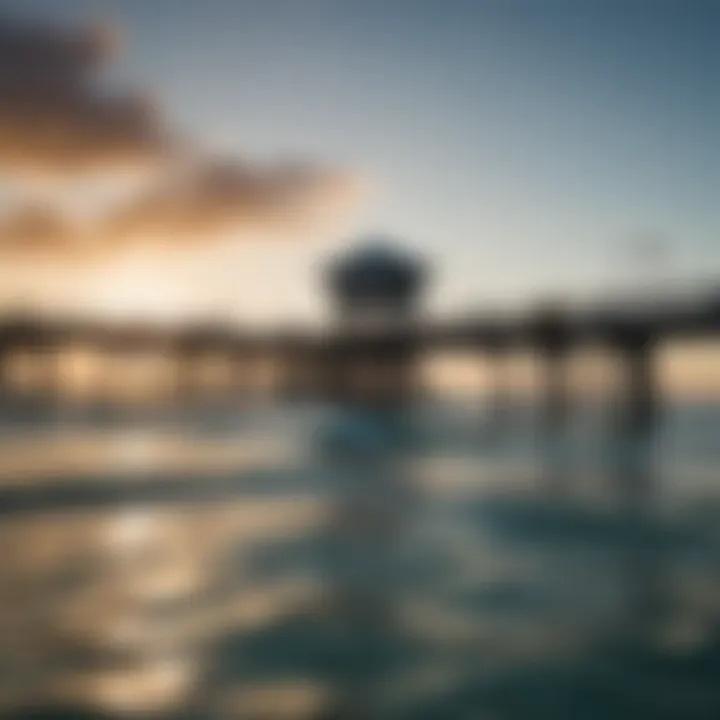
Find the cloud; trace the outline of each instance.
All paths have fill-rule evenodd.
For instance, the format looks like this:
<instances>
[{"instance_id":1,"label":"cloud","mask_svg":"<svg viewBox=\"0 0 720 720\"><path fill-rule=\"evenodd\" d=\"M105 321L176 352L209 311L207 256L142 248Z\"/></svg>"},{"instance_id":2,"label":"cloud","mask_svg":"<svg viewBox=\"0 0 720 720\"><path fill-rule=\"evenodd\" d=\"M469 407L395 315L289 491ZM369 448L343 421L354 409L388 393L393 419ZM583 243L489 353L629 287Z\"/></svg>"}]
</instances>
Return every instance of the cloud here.
<instances>
[{"instance_id":1,"label":"cloud","mask_svg":"<svg viewBox=\"0 0 720 720\"><path fill-rule=\"evenodd\" d=\"M233 158L207 158L196 152L191 158L188 145L168 141L173 135L149 103L135 95L113 92L99 84L98 72L111 57L117 40L112 29L99 27L81 31L16 22L0 17L0 167L5 169L5 180L13 180L13 174L31 171L74 181L78 170L90 169L112 177L118 166L142 164L154 159L155 182L147 175L133 199L102 204L91 223L77 224L62 212L62 205L34 204L16 209L0 218L0 251L4 256L28 254L51 256L64 254L71 261L95 260L124 248L146 245L166 247L207 246L223 235L260 243L274 238L314 239L332 232L356 204L359 194L358 180L349 173L300 162L258 167Z\"/></svg>"},{"instance_id":2,"label":"cloud","mask_svg":"<svg viewBox=\"0 0 720 720\"><path fill-rule=\"evenodd\" d=\"M63 256L72 261L93 260L131 247L207 247L224 235L242 242L275 239L314 239L334 230L355 203L359 188L354 176L336 171L297 165L289 165L260 169L225 161L188 168L165 178L161 184L119 207L115 207L91 221L82 223L50 204L31 204L15 208L0 218L0 253L6 255Z\"/></svg>"},{"instance_id":3,"label":"cloud","mask_svg":"<svg viewBox=\"0 0 720 720\"><path fill-rule=\"evenodd\" d=\"M82 228L52 206L40 205L29 205L12 211L0 219L0 250L5 255L19 255L32 253L51 254L57 253L64 254L80 250L86 239Z\"/></svg>"},{"instance_id":4,"label":"cloud","mask_svg":"<svg viewBox=\"0 0 720 720\"><path fill-rule=\"evenodd\" d=\"M230 161L218 161L190 167L131 204L116 211L108 219L107 228L108 236L121 243L151 238L183 243L196 241L203 242L226 233L237 232L251 237L276 235L303 237L323 232L347 212L357 199L360 183L350 174L306 165L290 164L261 168Z\"/></svg>"},{"instance_id":5,"label":"cloud","mask_svg":"<svg viewBox=\"0 0 720 720\"><path fill-rule=\"evenodd\" d=\"M137 94L111 92L100 87L98 72L111 55L115 44L112 30L98 27L80 31L16 22L0 16L0 162L7 171L68 172L142 162L163 152L167 145L167 133L151 103Z\"/></svg>"}]
</instances>

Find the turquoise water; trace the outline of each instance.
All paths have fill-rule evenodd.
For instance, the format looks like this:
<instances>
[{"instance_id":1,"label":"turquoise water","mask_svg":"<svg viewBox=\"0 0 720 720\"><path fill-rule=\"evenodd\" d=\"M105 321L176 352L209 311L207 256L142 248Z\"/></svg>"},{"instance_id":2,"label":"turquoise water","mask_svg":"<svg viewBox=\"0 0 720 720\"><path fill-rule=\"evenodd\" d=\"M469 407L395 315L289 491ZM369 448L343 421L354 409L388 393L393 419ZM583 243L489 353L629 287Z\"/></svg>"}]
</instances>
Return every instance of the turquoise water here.
<instances>
[{"instance_id":1,"label":"turquoise water","mask_svg":"<svg viewBox=\"0 0 720 720\"><path fill-rule=\"evenodd\" d=\"M527 718L719 718L720 712L720 485L716 470L720 449L720 409L697 406L669 409L655 436L642 446L617 437L604 415L587 412L560 439L542 436L530 407L516 412L505 428L491 428L472 405L427 405L400 421L307 407L217 408L148 418L66 417L43 424L35 417L13 433L30 447L20 481L7 469L0 497L3 556L0 560L0 701L1 717L290 718L522 719Z\"/></svg>"}]
</instances>

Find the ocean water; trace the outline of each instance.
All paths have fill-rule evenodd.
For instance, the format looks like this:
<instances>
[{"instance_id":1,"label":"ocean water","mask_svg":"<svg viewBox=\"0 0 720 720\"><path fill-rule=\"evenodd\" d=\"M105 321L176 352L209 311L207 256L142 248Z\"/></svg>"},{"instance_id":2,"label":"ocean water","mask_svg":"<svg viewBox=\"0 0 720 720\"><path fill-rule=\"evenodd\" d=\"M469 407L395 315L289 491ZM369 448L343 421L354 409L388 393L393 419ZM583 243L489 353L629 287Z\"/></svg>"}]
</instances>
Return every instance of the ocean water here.
<instances>
[{"instance_id":1,"label":"ocean water","mask_svg":"<svg viewBox=\"0 0 720 720\"><path fill-rule=\"evenodd\" d=\"M294 404L196 408L120 417L106 412L16 413L4 423L0 469L0 718L321 718L477 720L650 718L720 719L720 407L696 405L667 408L654 436L636 443L620 436L606 412L586 411L555 438L542 431L533 407L516 408L497 426L473 403L435 402L396 418Z\"/></svg>"}]
</instances>

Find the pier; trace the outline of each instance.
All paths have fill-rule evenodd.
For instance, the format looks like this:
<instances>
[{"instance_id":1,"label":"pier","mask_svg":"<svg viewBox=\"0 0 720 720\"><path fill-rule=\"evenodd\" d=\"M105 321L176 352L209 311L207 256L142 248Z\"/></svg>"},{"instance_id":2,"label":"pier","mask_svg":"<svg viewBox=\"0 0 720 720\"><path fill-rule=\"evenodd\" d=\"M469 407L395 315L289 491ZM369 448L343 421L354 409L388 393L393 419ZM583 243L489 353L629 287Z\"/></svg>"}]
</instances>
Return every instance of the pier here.
<instances>
[{"instance_id":1,"label":"pier","mask_svg":"<svg viewBox=\"0 0 720 720\"><path fill-rule=\"evenodd\" d=\"M509 353L529 352L543 367L539 420L547 432L557 432L567 421L573 401L568 383L567 361L577 351L590 346L612 352L620 378L619 409L623 432L639 436L649 433L663 400L655 375L656 355L664 342L677 339L712 338L720 332L720 297L716 288L686 294L683 299L653 298L600 300L577 305L557 301L537 303L524 310L438 321L417 311L428 272L420 260L384 244L369 244L359 246L326 270L323 289L332 298L332 321L315 331L290 328L255 330L209 322L171 328L144 324L110 324L93 321L41 319L27 315L7 315L0 320L0 382L5 403L32 395L57 400L63 382L61 356L70 349L79 347L97 357L117 358L137 356L162 358L168 400L193 401L213 394L238 398L251 389L260 368L270 375L270 391L279 396L344 402L364 394L380 402L390 397L409 399L416 390L415 366L427 353L459 350L476 354L479 362L489 362L495 377L490 407L499 424L508 404L509 389L504 374ZM14 387L8 370L13 356L32 362L36 376L32 393ZM111 382L115 369L101 365L95 380L99 395L104 382ZM212 384L204 377L203 364L211 359L220 368Z\"/></svg>"}]
</instances>

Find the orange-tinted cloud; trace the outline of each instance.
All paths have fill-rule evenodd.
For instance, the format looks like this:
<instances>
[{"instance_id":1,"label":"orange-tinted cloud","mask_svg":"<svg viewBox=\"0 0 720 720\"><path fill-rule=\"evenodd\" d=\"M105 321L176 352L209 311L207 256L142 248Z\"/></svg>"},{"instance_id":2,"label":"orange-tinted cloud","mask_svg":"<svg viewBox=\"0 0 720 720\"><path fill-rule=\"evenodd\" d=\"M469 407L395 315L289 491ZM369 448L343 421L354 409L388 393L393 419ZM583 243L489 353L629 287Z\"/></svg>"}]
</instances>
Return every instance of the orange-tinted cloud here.
<instances>
[{"instance_id":1,"label":"orange-tinted cloud","mask_svg":"<svg viewBox=\"0 0 720 720\"><path fill-rule=\"evenodd\" d=\"M136 245L175 246L211 245L220 236L227 235L242 241L254 241L272 239L306 239L317 237L333 227L334 221L344 216L357 195L357 183L352 176L338 172L299 166L283 166L261 170L227 162L187 169L168 178L158 187L141 195L129 203L115 208L87 223L79 223L52 205L36 204L17 207L0 217L0 253L18 255L27 254L58 255L74 261L90 260Z\"/></svg>"},{"instance_id":2,"label":"orange-tinted cloud","mask_svg":"<svg viewBox=\"0 0 720 720\"><path fill-rule=\"evenodd\" d=\"M82 228L55 208L44 205L32 205L19 208L8 213L0 219L0 251L6 255L11 254L35 253L50 254L56 253L65 254L81 250L86 238Z\"/></svg>"},{"instance_id":3,"label":"orange-tinted cloud","mask_svg":"<svg viewBox=\"0 0 720 720\"><path fill-rule=\"evenodd\" d=\"M237 231L249 237L267 237L272 235L304 237L322 231L323 227L352 205L359 189L356 180L346 173L299 165L287 165L265 168L251 167L236 162L222 161L192 167L169 179L165 184L123 208L116 210L108 220L107 231L109 237L120 243L148 238L179 242L204 242L225 233Z\"/></svg>"},{"instance_id":4,"label":"orange-tinted cloud","mask_svg":"<svg viewBox=\"0 0 720 720\"><path fill-rule=\"evenodd\" d=\"M80 32L16 22L0 17L0 162L6 171L64 172L145 161L163 151L166 145L166 133L150 103L136 95L110 92L99 87L97 72L109 57L114 43L111 32L100 27Z\"/></svg>"},{"instance_id":5,"label":"orange-tinted cloud","mask_svg":"<svg viewBox=\"0 0 720 720\"><path fill-rule=\"evenodd\" d=\"M73 260L88 259L135 244L158 243L169 245L205 244L230 233L248 240L313 238L326 233L352 206L357 196L357 182L349 174L305 164L283 164L259 168L231 158L209 159L199 156L189 161L186 147L167 141L172 135L148 103L135 96L106 91L98 81L98 71L110 56L115 43L113 33L106 29L78 31L13 22L0 17L0 168L5 168L7 180L14 172L35 171L73 179L77 170L91 169L111 173L118 166L156 160L161 182L129 202L98 212L92 225L80 226L70 221L60 210L42 204L18 209L0 219L0 252L63 253Z\"/></svg>"}]
</instances>

